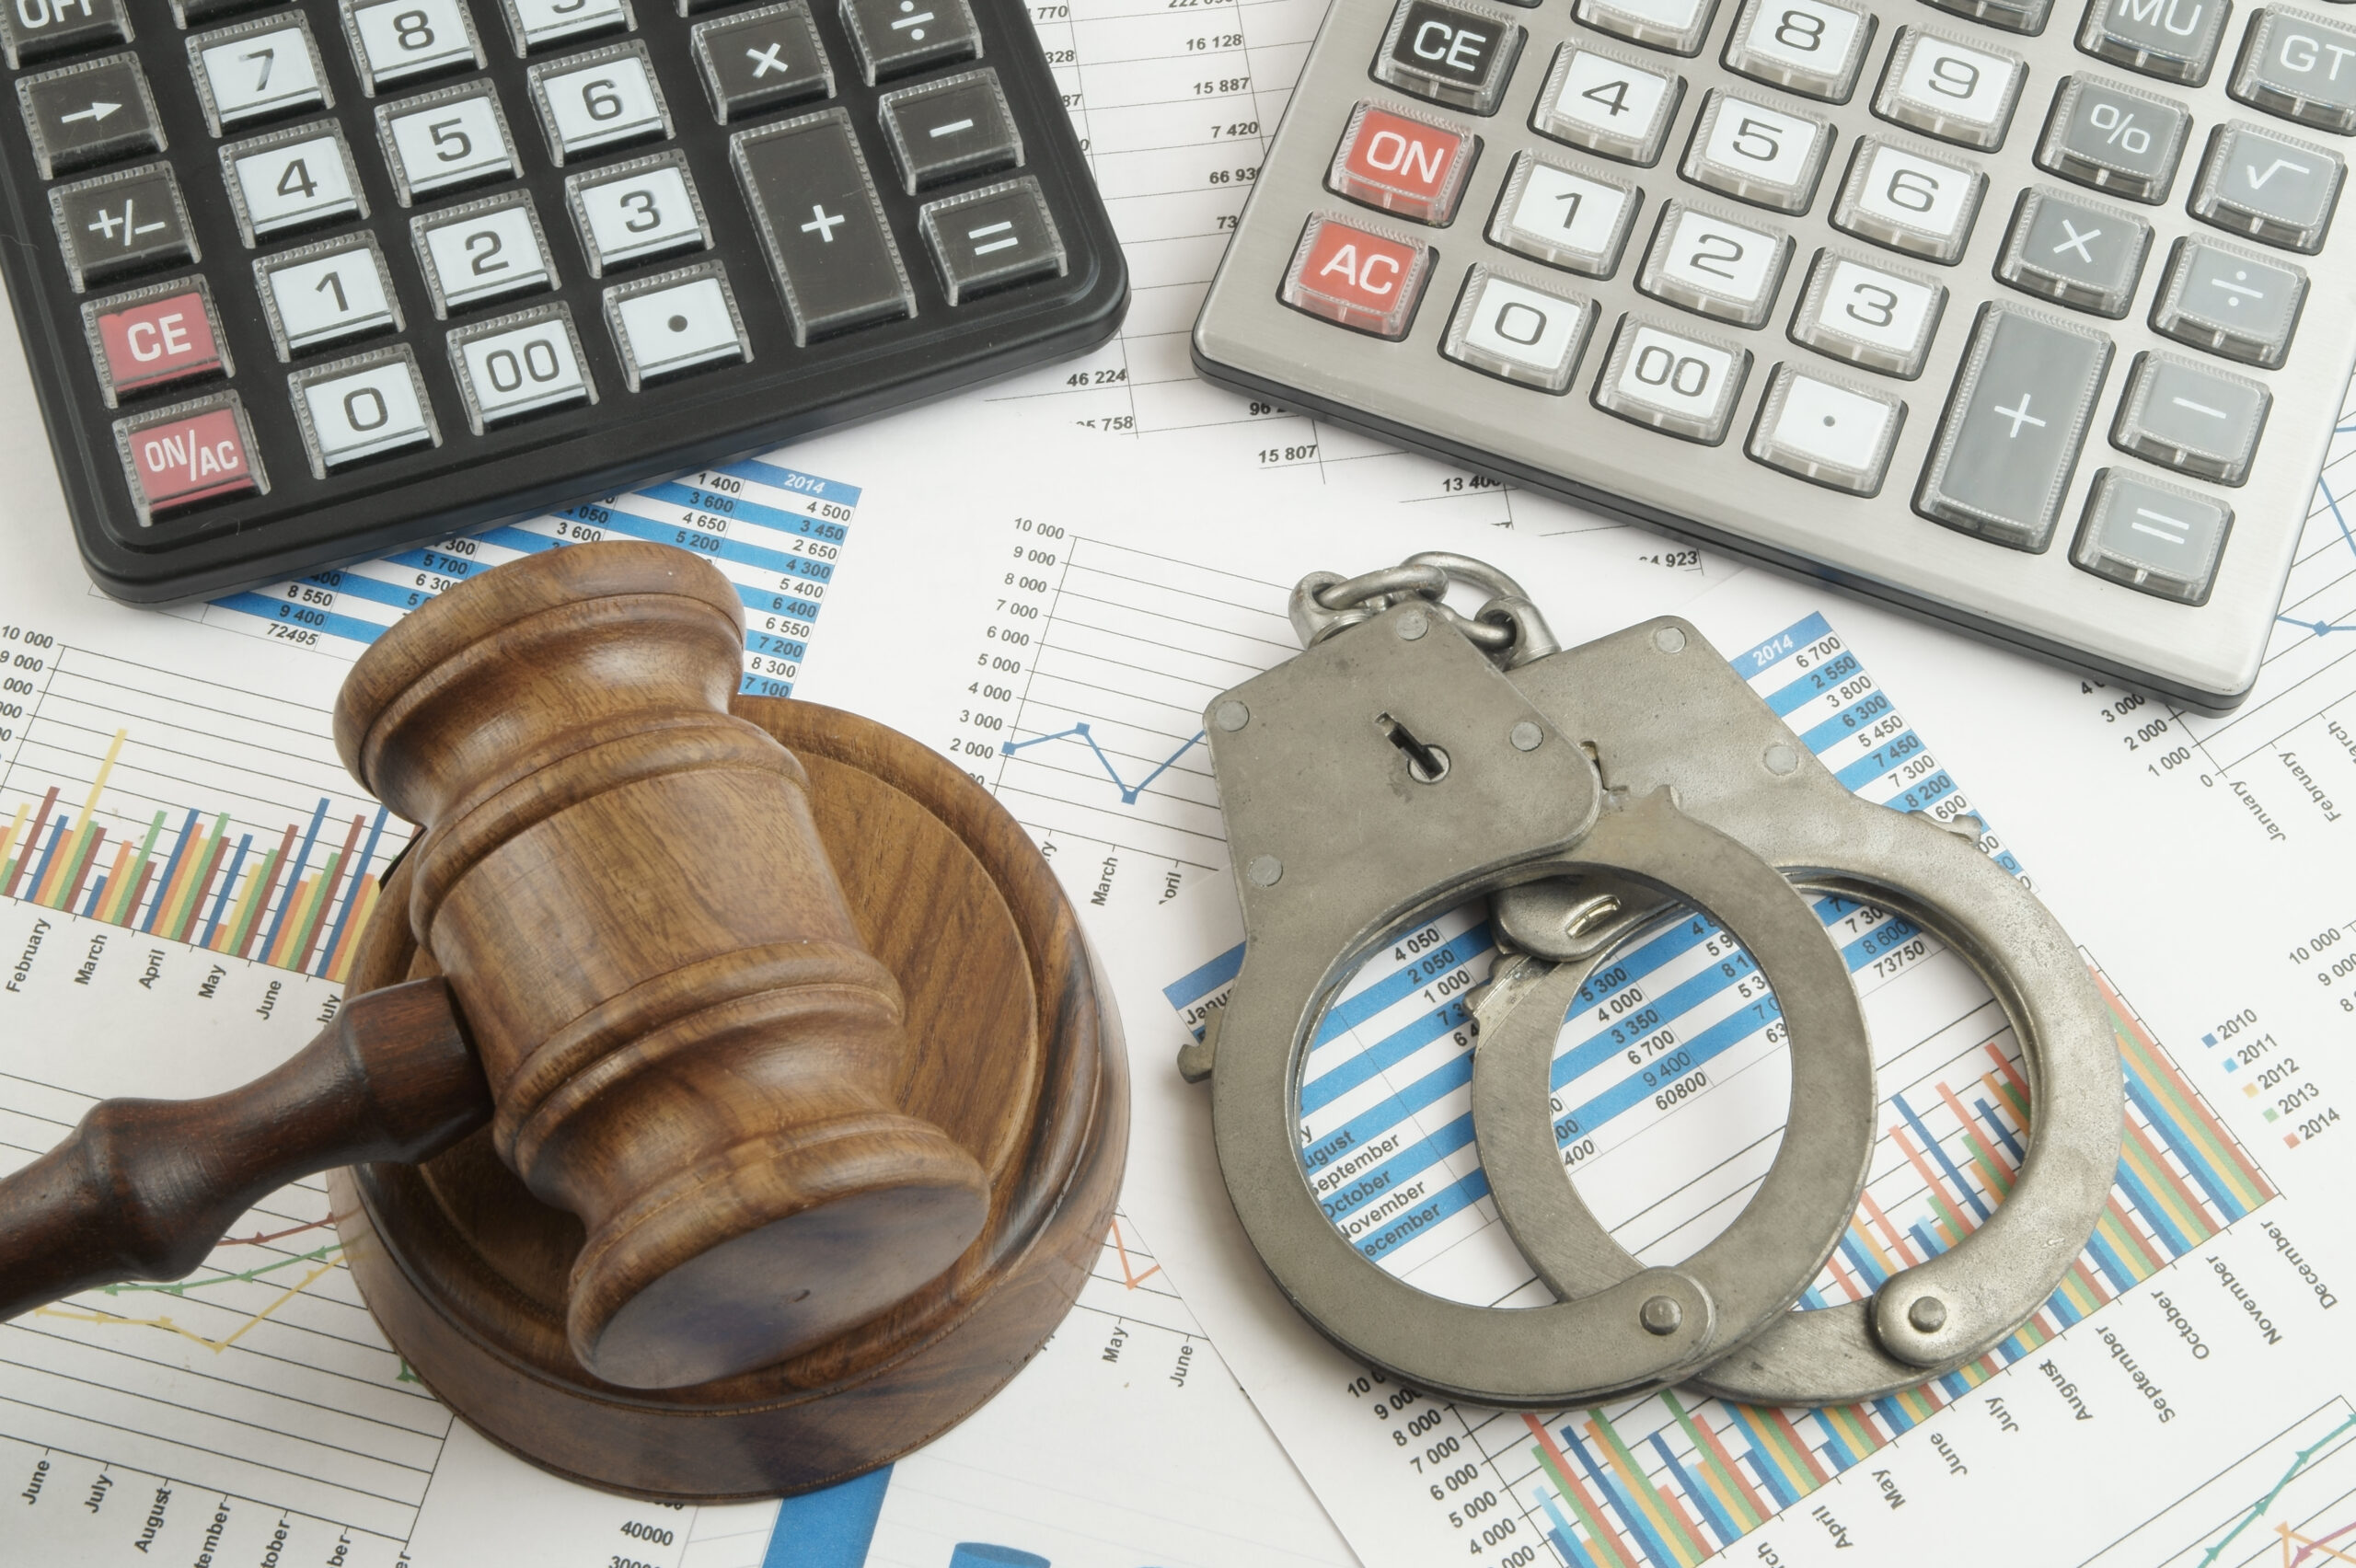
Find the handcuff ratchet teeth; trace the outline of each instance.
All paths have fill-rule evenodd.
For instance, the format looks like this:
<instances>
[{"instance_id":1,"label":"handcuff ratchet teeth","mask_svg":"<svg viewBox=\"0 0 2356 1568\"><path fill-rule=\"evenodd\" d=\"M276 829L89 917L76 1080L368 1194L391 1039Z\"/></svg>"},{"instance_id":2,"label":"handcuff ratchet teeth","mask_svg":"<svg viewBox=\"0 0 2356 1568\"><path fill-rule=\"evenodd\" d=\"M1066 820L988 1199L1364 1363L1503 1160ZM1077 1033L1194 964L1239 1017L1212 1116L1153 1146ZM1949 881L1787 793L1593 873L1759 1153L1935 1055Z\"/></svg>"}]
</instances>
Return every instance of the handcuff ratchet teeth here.
<instances>
[{"instance_id":1,"label":"handcuff ratchet teeth","mask_svg":"<svg viewBox=\"0 0 2356 1568\"><path fill-rule=\"evenodd\" d=\"M1225 1006L1180 1066L1210 1081L1216 1152L1233 1206L1266 1268L1299 1310L1345 1350L1415 1385L1487 1404L1542 1407L1635 1393L1682 1381L1750 1403L1845 1403L1942 1375L1998 1344L2042 1305L2094 1229L2119 1159L2123 1089L2107 1015L2078 953L2034 894L1947 824L1858 801L1686 621L1659 618L1563 651L1519 583L1484 562L1436 551L1356 578L1315 572L1294 590L1289 613L1304 651L1214 699L1205 717L1242 905L1246 956ZM1548 1112L1550 1063L1565 1013L1598 962L1628 939L1690 908L1715 919L1749 951L1778 1002L1792 1064L1787 1121L1772 1168L1727 1229L1678 1265L1647 1268L1617 1244L1587 1207L1565 1171ZM1503 1224L1556 1302L1528 1309L1476 1307L1431 1296L1389 1275L1329 1222L1304 1170L1294 1110L1302 1060L1323 1016L1366 954L1438 914L1486 894L1502 953L1477 1005L1472 1086L1474 1140ZM1792 1310L1853 1219L1873 1155L1878 1106L1868 1032L1847 967L1802 891L1836 893L1889 909L1945 939L1987 982L2019 1038L2033 1108L2026 1160L1994 1216L1947 1251L1889 1277L1871 1299L1818 1310ZM1470 617L1444 602L1458 583L1489 595Z\"/></svg>"}]
</instances>

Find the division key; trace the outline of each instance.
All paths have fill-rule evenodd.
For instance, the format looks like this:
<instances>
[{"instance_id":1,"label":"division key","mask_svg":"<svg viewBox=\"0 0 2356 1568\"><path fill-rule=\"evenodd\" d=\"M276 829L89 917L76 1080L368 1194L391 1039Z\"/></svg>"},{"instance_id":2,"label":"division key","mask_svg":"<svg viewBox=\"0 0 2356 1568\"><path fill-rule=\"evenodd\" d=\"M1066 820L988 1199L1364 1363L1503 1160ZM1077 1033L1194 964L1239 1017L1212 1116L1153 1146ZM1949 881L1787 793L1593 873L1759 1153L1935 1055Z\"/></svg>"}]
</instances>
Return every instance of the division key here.
<instances>
[{"instance_id":1,"label":"division key","mask_svg":"<svg viewBox=\"0 0 2356 1568\"><path fill-rule=\"evenodd\" d=\"M847 111L832 108L771 127L739 133L731 139L732 160L764 238L766 251L791 317L797 344L915 313L908 276L888 231L872 177L854 141Z\"/></svg>"}]
</instances>

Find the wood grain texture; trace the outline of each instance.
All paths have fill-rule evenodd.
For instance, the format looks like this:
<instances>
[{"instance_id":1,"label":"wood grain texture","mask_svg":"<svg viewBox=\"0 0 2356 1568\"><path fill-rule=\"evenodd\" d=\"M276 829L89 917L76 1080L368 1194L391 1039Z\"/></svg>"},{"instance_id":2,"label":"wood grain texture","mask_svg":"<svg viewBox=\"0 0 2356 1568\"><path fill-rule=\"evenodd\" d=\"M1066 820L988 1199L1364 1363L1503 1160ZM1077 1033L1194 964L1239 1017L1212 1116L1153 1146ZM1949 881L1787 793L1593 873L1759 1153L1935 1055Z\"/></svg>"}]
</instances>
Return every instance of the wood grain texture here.
<instances>
[{"instance_id":1,"label":"wood grain texture","mask_svg":"<svg viewBox=\"0 0 2356 1568\"><path fill-rule=\"evenodd\" d=\"M1068 1309L1103 1243L1127 1141L1127 1086L1116 1014L1060 886L1025 834L982 790L926 747L871 721L815 705L738 698L733 710L798 755L810 778L809 804L860 944L898 976L908 1046L890 1090L909 1113L935 1124L987 1173L990 1208L980 1234L949 1270L889 1310L780 1363L687 1388L636 1389L595 1377L572 1352L566 1330L566 1287L585 1239L580 1220L537 1199L502 1161L488 1128L422 1166L368 1165L329 1176L352 1268L377 1318L418 1374L479 1431L544 1467L598 1486L665 1500L711 1501L822 1488L899 1457L964 1419L1030 1359ZM380 917L364 934L355 966L356 987L436 973L438 954L402 919ZM413 902L416 865L402 866L379 909Z\"/></svg>"},{"instance_id":2,"label":"wood grain texture","mask_svg":"<svg viewBox=\"0 0 2356 1568\"><path fill-rule=\"evenodd\" d=\"M901 1103L912 1060L900 986L862 943L813 820L806 770L775 737L727 710L741 669L743 613L733 587L693 556L654 545L607 542L527 558L452 589L392 628L355 665L337 707L336 741L356 778L425 831L406 861L405 896L383 902L434 955L462 1009L497 1103L491 1143L537 1199L576 1215L586 1231L566 1282L566 1335L573 1356L606 1382L642 1389L689 1386L774 1363L892 1310L942 1274L981 1231L990 1197L986 1173L958 1141Z\"/></svg>"},{"instance_id":3,"label":"wood grain texture","mask_svg":"<svg viewBox=\"0 0 2356 1568\"><path fill-rule=\"evenodd\" d=\"M189 1101L108 1100L93 1107L64 1141L0 1182L0 1320L82 1290L128 1280L174 1281L192 1272L242 1213L275 1188L349 1160L415 1160L441 1151L489 1120L491 1098L443 984L429 979L371 992L346 1005L306 1047L260 1078L217 1096Z\"/></svg>"}]
</instances>

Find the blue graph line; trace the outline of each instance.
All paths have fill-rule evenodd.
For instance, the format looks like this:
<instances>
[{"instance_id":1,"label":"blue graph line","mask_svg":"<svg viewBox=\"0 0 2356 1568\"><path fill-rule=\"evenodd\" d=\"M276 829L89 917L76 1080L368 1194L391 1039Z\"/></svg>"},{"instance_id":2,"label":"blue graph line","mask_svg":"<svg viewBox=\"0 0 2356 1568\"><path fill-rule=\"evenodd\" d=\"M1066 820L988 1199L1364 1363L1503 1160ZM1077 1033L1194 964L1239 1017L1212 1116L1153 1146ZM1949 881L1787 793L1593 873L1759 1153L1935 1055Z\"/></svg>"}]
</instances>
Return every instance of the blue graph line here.
<instances>
[{"instance_id":1,"label":"blue graph line","mask_svg":"<svg viewBox=\"0 0 2356 1568\"><path fill-rule=\"evenodd\" d=\"M2356 531L2352 531L2337 497L2318 475L2317 487L2351 552L2356 554ZM2277 620L2309 630L2317 637L2339 631L2356 631L2356 623L2340 623L2318 620L2310 621L2278 613ZM2356 425L2344 425L2338 428L2342 432L2356 431Z\"/></svg>"},{"instance_id":2,"label":"blue graph line","mask_svg":"<svg viewBox=\"0 0 2356 1568\"><path fill-rule=\"evenodd\" d=\"M1207 738L1203 732L1198 732L1133 787L1123 780L1112 759L1097 743L1087 721L1079 721L1067 730L1025 740L1002 742L1002 755L1012 756L1023 749L1049 742L1075 738L1085 742L1112 782L1119 789L1124 804L1135 804L1142 791Z\"/></svg>"}]
</instances>

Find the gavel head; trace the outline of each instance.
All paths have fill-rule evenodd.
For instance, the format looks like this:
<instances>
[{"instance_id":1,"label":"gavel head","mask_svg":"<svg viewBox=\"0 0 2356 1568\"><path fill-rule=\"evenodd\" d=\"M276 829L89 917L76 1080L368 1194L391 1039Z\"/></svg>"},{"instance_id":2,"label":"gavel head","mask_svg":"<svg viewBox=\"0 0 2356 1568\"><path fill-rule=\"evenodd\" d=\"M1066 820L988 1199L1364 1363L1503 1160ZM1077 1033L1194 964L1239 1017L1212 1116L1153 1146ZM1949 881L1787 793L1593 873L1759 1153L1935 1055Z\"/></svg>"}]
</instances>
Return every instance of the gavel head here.
<instances>
[{"instance_id":1,"label":"gavel head","mask_svg":"<svg viewBox=\"0 0 2356 1568\"><path fill-rule=\"evenodd\" d=\"M451 985L492 1090L495 1147L537 1197L578 1215L587 1233L571 1280L567 1330L574 1355L596 1378L631 1388L677 1388L770 1364L886 1310L948 1267L981 1231L989 1202L986 1176L962 1147L896 1104L892 1089L907 1051L897 983L863 948L811 816L804 769L774 738L728 712L743 670L743 608L734 586L683 550L631 542L557 549L502 568L426 604L375 643L348 677L335 715L337 746L355 778L424 833L412 852L410 926Z\"/></svg>"}]
</instances>

